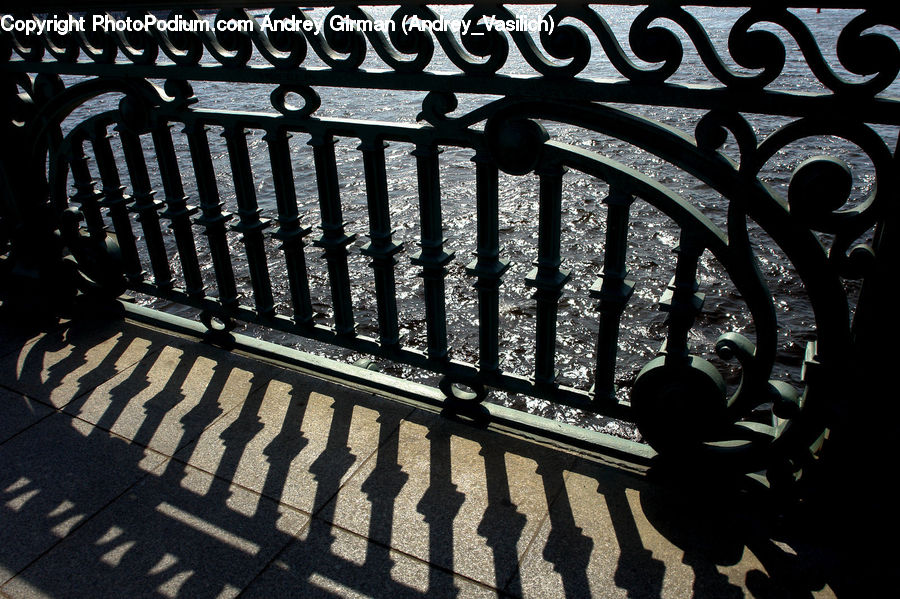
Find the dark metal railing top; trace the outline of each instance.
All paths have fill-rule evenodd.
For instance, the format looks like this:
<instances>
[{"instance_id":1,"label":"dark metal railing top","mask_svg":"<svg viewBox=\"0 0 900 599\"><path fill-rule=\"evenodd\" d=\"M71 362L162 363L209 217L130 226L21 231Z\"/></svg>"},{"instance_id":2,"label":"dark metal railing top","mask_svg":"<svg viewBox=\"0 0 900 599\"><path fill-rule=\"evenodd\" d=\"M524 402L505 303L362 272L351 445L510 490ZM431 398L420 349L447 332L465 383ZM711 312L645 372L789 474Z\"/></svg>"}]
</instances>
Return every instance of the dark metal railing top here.
<instances>
[{"instance_id":1,"label":"dark metal railing top","mask_svg":"<svg viewBox=\"0 0 900 599\"><path fill-rule=\"evenodd\" d=\"M554 25L538 32L495 30L489 22L517 22L516 6L479 5L454 12L467 31L404 30L403 22L442 22L446 13L419 3L369 11L344 2L314 15L277 1L252 12L222 2L213 16L181 8L151 19L139 3L105 22L165 19L209 27L116 31L114 26L30 36L13 24L46 18L52 2L5 17L3 76L9 145L3 156L5 261L12 270L71 280L73 294L117 296L127 289L196 308L207 328L227 333L241 320L438 373L449 409L483 415L489 388L518 393L636 423L645 439L659 451L786 477L799 470L820 442L835 411L859 330L852 329L851 308L863 313L890 256L880 253L897 178L896 157L883 132L900 124L896 82L900 65L896 12L877 3L789 3L793 6L856 8L836 36L836 68L802 17L780 3L757 4L738 15L727 34L727 54L692 11L670 1L638 8L628 28L628 45L617 37L604 6L562 5L532 9L531 18ZM603 236L596 275L588 293L597 311L590 390L560 383L558 373L560 307L577 272L566 259L567 182L576 175L598 183ZM522 281L533 293L533 369L527 376L503 370L500 300L513 261L501 245L499 196L508 177L537 179L534 264ZM659 211L677 230L674 264L657 304L666 318L658 352L625 387L616 377L623 323L635 303L634 230L642 204ZM460 148L471 152L474 256L465 268L477 303L477 359L458 359L448 332L447 277L460 258L446 238L442 148ZM780 380L775 370L781 334L775 299L761 270L758 231L784 255L813 312L812 334L791 342L806 345L801 383ZM707 301L699 276L707 255L721 267L748 317L747 336L725 329L715 345L715 356L698 356L691 340ZM842 139L863 154L873 183L862 201L852 200L851 167L834 157L817 155L796 165L785 193L767 184L763 168L789 146L825 136ZM573 142L572 132L623 143L693 177L721 199L719 215L713 217L656 176ZM360 106L373 102L372 90L425 92L415 122L381 122L329 113L333 89L358 90ZM396 235L386 147L390 142L412 147L407 169L416 193L417 250ZM205 107L206 81L253 85L268 93L268 111L237 111ZM425 331L424 347L411 347L404 339L397 276L416 267ZM350 138L361 162L363 221L348 223L339 138ZM365 256L374 291L377 332L359 332L356 255ZM700 114L692 132L664 125L621 105L671 107ZM319 320L310 260L319 261L327 272L331 322ZM784 35L797 45L809 70L808 89L792 88ZM298 195L302 169L314 176L316 227ZM750 115L778 116L773 133L763 133ZM296 32L276 32L264 27L266 20L298 23ZM697 53L690 81L683 80L688 44ZM261 178L272 186L273 206L260 202ZM364 31L341 31L340 19L372 25ZM245 268L251 292L242 295L235 265ZM298 160L296 140L305 140L311 161ZM726 361L737 363L738 384L729 384ZM87 11L112 8L112 2L81 3ZM603 78L588 66L600 56L604 62ZM458 108L467 96L479 96L476 108ZM113 109L98 102L111 94L118 99ZM93 12L71 14L92 24ZM261 154L267 165L261 177L256 164ZM508 73L514 54L521 72Z\"/></svg>"}]
</instances>

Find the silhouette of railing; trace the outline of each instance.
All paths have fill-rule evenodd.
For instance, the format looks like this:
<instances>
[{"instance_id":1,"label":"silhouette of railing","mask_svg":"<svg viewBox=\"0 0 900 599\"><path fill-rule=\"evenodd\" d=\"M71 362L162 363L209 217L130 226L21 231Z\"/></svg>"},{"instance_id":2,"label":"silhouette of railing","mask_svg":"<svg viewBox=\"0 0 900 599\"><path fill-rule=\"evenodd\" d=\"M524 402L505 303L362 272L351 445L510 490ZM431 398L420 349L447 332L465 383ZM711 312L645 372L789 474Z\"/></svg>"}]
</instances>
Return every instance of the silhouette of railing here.
<instances>
[{"instance_id":1,"label":"silhouette of railing","mask_svg":"<svg viewBox=\"0 0 900 599\"><path fill-rule=\"evenodd\" d=\"M896 193L897 162L883 132L900 124L895 82L900 63L896 41L897 13L879 3L830 3L847 23L838 31L835 66L802 17L808 2L766 4L737 13L727 36L727 55L695 14L675 2L659 2L633 12L626 49L609 23L611 6L562 5L516 13L523 6L478 5L452 13L418 5L366 10L348 3L315 14L277 1L201 14L166 2L130 6L111 17L115 2L82 2L87 13L50 14L50 3L4 17L4 121L2 245L6 278L62 302L68 297L116 297L128 290L196 308L204 325L223 340L240 320L438 373L449 410L489 419L488 388L517 393L636 423L642 435L658 452L754 471L768 468L770 478L791 477L819 446L859 365L859 347L876 336L892 258L884 230L894 211L886 197ZM591 389L559 383L557 371L559 304L574 273L565 261L563 208L566 172L582 173L602 192L605 240L590 294L598 313ZM676 259L657 306L667 315L659 351L626 388L615 376L623 320L635 298L630 249L635 203L651 204L677 229ZM538 208L534 267L523 280L534 292L534 363L529 376L502 368L500 288L511 276L500 238L500 179L537 176ZM465 269L477 291L477 360L454 359L448 325L445 279L456 256L444 235L441 148L467 148L474 156L474 258ZM779 317L756 251L762 238L778 247L813 311L812 330L790 341L806 345L800 385L778 378ZM705 255L722 267L745 310L748 335L726 330L715 343L716 356L693 355L691 336L705 305L698 274ZM725 207L717 218L659 179L555 133L561 125L586 135L606 136L659 159L708 186ZM796 166L784 193L768 184L763 168L789 145L826 136L840 138L863 155L874 183L857 201L850 166L831 156L813 156ZM362 107L380 90L425 92L415 124L329 116L326 89L358 90ZM418 250L411 252L394 234L386 144L410 144L418 198ZM336 142L339 137L353 140L361 157L367 222L346 223ZM397 270L417 266L426 332L424 349L405 343L397 290ZM270 95L268 113L204 107L207 81L263 86ZM357 251L370 260L378 333L359 333L350 257ZM298 198L299 162L292 135L310 145L319 213L316 236ZM331 321L323 324L312 294L308 246L321 248L331 295ZM620 106L668 107L701 113L693 131L682 132ZM264 145L275 208L269 219L258 198L260 175L251 158L248 136ZM787 82L785 37L798 47L811 73L810 89L795 90ZM223 198L210 132L221 132L234 198ZM677 80L692 46L702 82ZM777 116L775 131L765 135L749 115ZM244 262L251 292L242 296L234 262ZM594 77L586 68L595 60L604 60L612 79ZM722 372L733 359L741 372L731 388ZM504 74L514 55L521 58L525 74ZM51 23L41 35L26 33L27 24ZM478 98L474 109L458 109L461 96ZM272 22L291 24L297 31L272 31ZM228 245L233 231L240 235L243 251ZM112 110L98 102L112 94L118 103Z\"/></svg>"}]
</instances>

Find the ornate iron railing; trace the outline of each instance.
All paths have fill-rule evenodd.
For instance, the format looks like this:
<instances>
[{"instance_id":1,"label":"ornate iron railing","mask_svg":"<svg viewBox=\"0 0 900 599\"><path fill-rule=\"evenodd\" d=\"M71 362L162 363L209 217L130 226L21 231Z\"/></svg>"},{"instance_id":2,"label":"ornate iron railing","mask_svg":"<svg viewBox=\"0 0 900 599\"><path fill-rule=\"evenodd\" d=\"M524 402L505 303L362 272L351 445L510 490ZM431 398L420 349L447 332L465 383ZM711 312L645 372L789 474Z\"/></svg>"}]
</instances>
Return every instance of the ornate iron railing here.
<instances>
[{"instance_id":1,"label":"ornate iron railing","mask_svg":"<svg viewBox=\"0 0 900 599\"><path fill-rule=\"evenodd\" d=\"M896 210L897 158L887 141L899 125L897 14L884 3L761 3L733 14L725 50L697 15L677 2L657 2L633 10L626 45L611 27L610 13L630 1L597 6L566 4L529 9L531 25L520 15L524 5L482 5L449 11L417 4L365 10L349 3L311 13L278 1L200 14L169 2L129 5L124 13L107 14L119 3L83 2L86 12L53 13L48 4L3 17L4 119L2 245L5 278L43 293L117 296L127 289L198 309L205 326L228 333L237 321L250 322L438 373L450 409L477 415L491 387L633 422L657 451L782 476L799 471L839 410L862 340L874 339L881 298L892 263L885 231ZM625 389L615 375L623 318L636 300L629 255L636 203L653 205L678 231L676 259L658 304L667 316L658 353ZM534 291L533 371L528 376L511 372L501 365L500 287L510 278L500 232L501 174L538 177L535 263L523 282ZM442 148L468 148L475 164L471 187L476 255L466 268L477 300L477 360L455 359L448 335L445 279L455 256L442 216ZM802 382L790 384L776 373L780 317L758 257L760 238L778 245L815 320L796 342L806 344ZM598 312L589 389L557 381L557 312L572 275L596 277L589 292ZM574 173L593 182L605 205L593 204L605 234L596 272L572 273L560 236L576 224L564 221L565 180ZM748 319L743 334L725 330L715 345L716 356L693 355L690 337L705 302L698 275L704 255L723 268ZM854 201L850 167L833 157L813 156L796 167L785 192L768 185L764 167L789 145L826 136L840 138L863 156L873 184ZM419 250L412 252L394 235L386 143L409 144L416 178ZM656 178L657 170L632 167L609 156L604 145L571 144L573 131L623 143L694 178L720 199L718 217ZM397 292L397 271L417 266L427 334L423 350L405 343ZM366 222L347 223L336 141L338 137L352 139L361 158ZM252 85L269 93L266 113L213 108L199 90L206 81ZM369 259L378 322L375 336L357 331L350 257L356 251ZM379 89L425 93L416 121L377 122L363 115ZM310 145L319 214L314 224L297 199L301 165L291 135ZM323 324L311 295L309 245L322 249L333 317ZM831 59L809 27L816 4L842 19ZM666 107L700 115L693 131L680 131L627 108ZM260 134L275 203L269 219L258 199L260 174L247 145ZM327 116L332 89L359 90L359 117ZM209 131L221 132L234 195L223 199ZM793 44L803 53L810 89L795 89L784 64ZM245 262L251 292L240 296L234 261ZM739 366L739 383L729 388L722 370L731 359ZM679 81L690 48L699 71ZM297 31L267 31L269 22L293 23ZM753 119L777 116L768 134ZM119 104L110 109L97 102L112 93ZM239 233L243 251L229 245L230 231ZM458 109L459 98L476 98L472 109ZM515 75L503 72L516 59L522 67ZM340 31L350 20L366 31ZM852 282L865 280L858 303ZM589 70L600 60L608 78ZM430 23L434 31L418 30L409 23ZM182 29L163 32L154 23Z\"/></svg>"}]
</instances>

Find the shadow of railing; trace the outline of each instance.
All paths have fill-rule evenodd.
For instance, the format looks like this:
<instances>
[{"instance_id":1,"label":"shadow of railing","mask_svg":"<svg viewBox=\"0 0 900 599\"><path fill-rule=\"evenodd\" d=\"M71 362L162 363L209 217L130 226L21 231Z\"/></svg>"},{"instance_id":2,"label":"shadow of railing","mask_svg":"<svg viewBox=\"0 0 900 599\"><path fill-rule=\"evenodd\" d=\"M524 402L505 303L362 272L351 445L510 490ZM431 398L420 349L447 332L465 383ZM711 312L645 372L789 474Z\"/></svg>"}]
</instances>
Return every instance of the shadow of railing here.
<instances>
[{"instance_id":1,"label":"shadow of railing","mask_svg":"<svg viewBox=\"0 0 900 599\"><path fill-rule=\"evenodd\" d=\"M500 594L514 596L595 596L599 593L636 597L811 596L820 589L849 587L847 574L788 533L773 528L771 515L755 494L689 484L664 484L556 449L442 419L431 414L128 323L69 322L36 339L28 336L0 358L0 377L7 406L24 400L58 404L0 444L0 572L3 593L14 597L32 591L50 596L154 594L189 597L359 594L398 597Z\"/></svg>"}]
</instances>

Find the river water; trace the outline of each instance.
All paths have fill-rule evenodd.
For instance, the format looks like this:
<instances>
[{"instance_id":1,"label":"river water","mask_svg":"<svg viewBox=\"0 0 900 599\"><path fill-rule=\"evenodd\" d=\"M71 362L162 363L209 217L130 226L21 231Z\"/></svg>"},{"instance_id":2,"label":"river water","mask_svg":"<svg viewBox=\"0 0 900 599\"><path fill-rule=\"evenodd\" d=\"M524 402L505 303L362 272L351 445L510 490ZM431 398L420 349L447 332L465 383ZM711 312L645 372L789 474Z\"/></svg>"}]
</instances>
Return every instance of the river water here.
<instances>
[{"instance_id":1,"label":"river water","mask_svg":"<svg viewBox=\"0 0 900 599\"><path fill-rule=\"evenodd\" d=\"M598 312L588 292L602 268L606 223L605 183L572 171L564 179L562 248L563 266L573 272L559 306L557 366L563 384L586 390L593 382ZM657 210L640 200L633 205L628 248L628 266L637 288L623 316L616 377L623 398L640 369L655 356L666 334L665 317L656 303L674 272L674 253L680 229ZM529 376L534 370L535 305L524 279L536 258L538 186L536 176L500 176L500 226L502 255L512 263L501 288L501 366L503 370ZM441 187L447 250L457 253L446 281L449 341L452 358L478 363L477 296L464 269L475 251L474 167L470 150L446 147L441 159ZM425 348L424 302L421 281L408 259L420 238L415 163L409 144L392 144L386 152L394 240L407 248L398 257L397 280L402 342L409 347ZM815 323L803 287L784 255L766 234L755 226L752 231L753 246L777 307L779 331L778 361L771 376L801 388L800 365L807 341L814 339ZM350 255L353 302L359 333L378 338L373 275L359 249L367 240L368 222L362 160L356 139L342 139L337 144L342 203L348 232L358 234ZM698 180L657 157L614 138L547 123L553 138L600 153L650 175L680 194L723 227L728 202ZM753 325L743 301L719 263L708 252L702 256L698 278L707 300L689 339L693 353L714 362L735 386L739 371L715 358L714 344L720 334L735 330L753 339ZM790 174L802 160L825 152L848 162L854 174L853 202L869 194L875 175L864 153L854 145L836 137L816 137L792 145L771 158L760 177L785 197ZM417 92L318 89L323 101L317 116L413 123L425 94ZM196 81L193 86L202 108L274 112L268 102L271 87ZM634 426L532 399L494 392L490 400L591 428L638 439ZM312 151L299 134L292 141L295 181L303 224L316 227L320 221ZM834 55L837 36L846 22L858 11L812 10L795 11L807 23L831 65L839 65ZM266 145L258 131L248 138L262 217L273 218L277 215ZM789 59L782 75L770 88L822 91L793 42L781 28L770 27L785 40ZM330 290L325 262L316 248L306 248L314 306L319 323L331 323ZM738 9L691 8L724 58L729 29L742 12ZM344 361L356 361L361 355L258 327L246 327L238 331ZM650 106L632 106L627 109L692 134L702 111ZM236 212L234 188L224 141L213 130L209 135L221 195L229 211ZM269 263L279 314L291 314L283 260L275 240L268 240ZM715 83L682 32L686 58L671 82ZM640 7L606 7L599 9L622 44ZM246 261L238 233L228 233L243 303L253 303ZM595 55L582 76L620 79L593 37ZM746 115L760 140L789 120L770 116ZM192 180L186 141L176 135L187 193L196 204L196 182ZM436 377L402 365L379 364L383 371L433 384ZM511 43L510 58L501 73L534 75ZM192 311L151 298L140 298L143 303L187 316ZM459 114L494 98L460 96ZM548 7L515 7L516 14L539 19ZM438 49L430 69L455 71ZM877 127L891 149L895 147L897 130L890 127ZM211 294L215 294L214 272L206 259L203 273ZM438 11L449 18L463 16L464 7L440 7ZM371 50L363 68L385 68ZM737 162L737 147L730 138L722 150ZM372 8L372 17L387 18L395 8ZM169 244L174 273L180 273L174 243ZM197 235L198 250L207 253L205 237ZM324 19L326 9L309 12L313 19ZM312 50L304 66L318 64ZM92 109L115 100L101 98ZM152 173L156 189L161 189L157 173ZM860 79L836 68L850 80ZM857 287L848 283L851 299ZM897 96L896 85L887 92Z\"/></svg>"}]
</instances>

